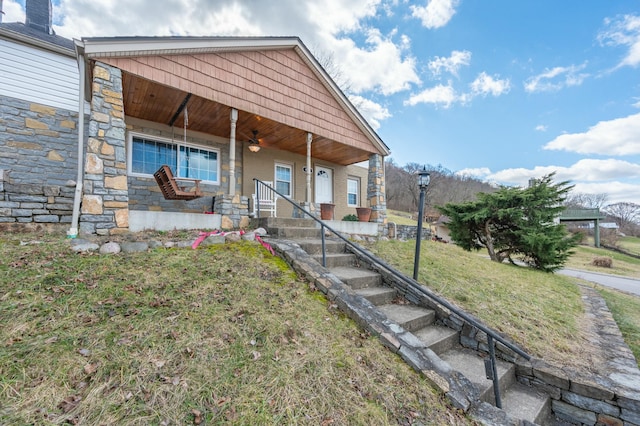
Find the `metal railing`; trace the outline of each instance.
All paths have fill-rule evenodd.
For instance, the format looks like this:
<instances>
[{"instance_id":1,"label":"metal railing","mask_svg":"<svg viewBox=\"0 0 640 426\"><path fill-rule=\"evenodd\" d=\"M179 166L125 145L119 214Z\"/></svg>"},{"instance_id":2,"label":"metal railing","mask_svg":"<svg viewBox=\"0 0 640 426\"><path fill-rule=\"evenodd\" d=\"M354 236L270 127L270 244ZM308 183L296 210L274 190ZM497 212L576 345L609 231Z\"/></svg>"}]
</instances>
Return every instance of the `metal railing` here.
<instances>
[{"instance_id":1,"label":"metal railing","mask_svg":"<svg viewBox=\"0 0 640 426\"><path fill-rule=\"evenodd\" d=\"M472 326L486 334L490 363L485 363L485 372L487 379L492 380L493 384L496 407L502 408L499 386L499 378L497 372L497 364L494 345L498 342L525 359L530 360L532 356L505 339L495 331L488 328L477 320L443 298L433 293L415 280L405 275L390 265L371 254L366 250L348 239L293 201L281 194L273 188L258 179L252 179L259 185L263 185L273 191L292 205L296 209L301 211L319 224L321 228L322 254L322 266L326 267L326 254L325 229L329 231L344 242L351 251L356 253L369 261L372 266L383 270L397 280L404 283L414 295L427 297L437 304L446 308ZM259 209L257 212L259 218Z\"/></svg>"}]
</instances>

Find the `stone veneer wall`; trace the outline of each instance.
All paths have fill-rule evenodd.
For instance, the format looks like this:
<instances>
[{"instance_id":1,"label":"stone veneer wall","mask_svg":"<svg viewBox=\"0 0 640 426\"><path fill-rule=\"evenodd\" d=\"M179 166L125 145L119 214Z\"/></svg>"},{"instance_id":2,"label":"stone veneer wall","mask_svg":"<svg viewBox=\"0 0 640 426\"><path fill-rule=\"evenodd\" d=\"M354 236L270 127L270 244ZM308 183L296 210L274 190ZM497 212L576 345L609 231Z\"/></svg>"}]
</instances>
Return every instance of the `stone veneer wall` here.
<instances>
[{"instance_id":1,"label":"stone veneer wall","mask_svg":"<svg viewBox=\"0 0 640 426\"><path fill-rule=\"evenodd\" d=\"M80 233L106 235L128 230L129 201L126 162L124 110L122 92L122 78L120 69L97 62L93 70L91 109L86 153L83 195L80 220Z\"/></svg>"},{"instance_id":2,"label":"stone veneer wall","mask_svg":"<svg viewBox=\"0 0 640 426\"><path fill-rule=\"evenodd\" d=\"M77 172L77 131L78 113L9 97L0 96L0 223L9 224L51 224L70 223L71 219Z\"/></svg>"},{"instance_id":3,"label":"stone veneer wall","mask_svg":"<svg viewBox=\"0 0 640 426\"><path fill-rule=\"evenodd\" d=\"M379 224L379 235L382 236L386 235L387 229L386 225L387 219L386 212L385 173L384 156L377 154L372 154L369 159L367 193L367 201L372 210L370 222L374 222Z\"/></svg>"},{"instance_id":4,"label":"stone veneer wall","mask_svg":"<svg viewBox=\"0 0 640 426\"><path fill-rule=\"evenodd\" d=\"M553 413L559 418L577 425L602 426L640 426L640 375L635 358L625 343L616 323L603 300L593 288L580 287L586 307L587 314L595 324L590 343L599 350L599 359L593 367L594 373L590 375L573 370L569 367L561 368L549 364L543 360L535 358L527 361L505 346L496 341L496 354L499 358L516 364L516 377L519 382L532 386L551 397ZM434 300L414 291L404 282L398 280L384 268L353 251L360 263L369 265L369 269L374 270L382 275L384 283L396 289L398 293L414 304L432 309L436 312L437 321L460 333L460 344L471 349L488 353L488 339L486 334Z\"/></svg>"}]
</instances>

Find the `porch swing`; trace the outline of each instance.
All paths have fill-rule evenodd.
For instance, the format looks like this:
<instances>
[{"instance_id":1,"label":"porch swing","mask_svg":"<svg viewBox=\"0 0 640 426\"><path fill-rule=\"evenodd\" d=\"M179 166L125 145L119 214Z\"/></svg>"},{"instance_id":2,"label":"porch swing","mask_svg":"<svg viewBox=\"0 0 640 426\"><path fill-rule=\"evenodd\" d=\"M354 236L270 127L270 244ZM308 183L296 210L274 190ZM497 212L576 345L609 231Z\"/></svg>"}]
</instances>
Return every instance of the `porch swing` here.
<instances>
[{"instance_id":1,"label":"porch swing","mask_svg":"<svg viewBox=\"0 0 640 426\"><path fill-rule=\"evenodd\" d=\"M195 179L175 177L169 166L165 164L160 167L153 175L165 199L172 200L191 200L199 198L203 196L202 192L199 186L201 179ZM186 136L188 121L188 112L186 105L190 97L190 93L180 106L170 124L173 130L173 122L184 108L184 123L183 140L186 147ZM173 132L172 134L172 143L173 141Z\"/></svg>"}]
</instances>

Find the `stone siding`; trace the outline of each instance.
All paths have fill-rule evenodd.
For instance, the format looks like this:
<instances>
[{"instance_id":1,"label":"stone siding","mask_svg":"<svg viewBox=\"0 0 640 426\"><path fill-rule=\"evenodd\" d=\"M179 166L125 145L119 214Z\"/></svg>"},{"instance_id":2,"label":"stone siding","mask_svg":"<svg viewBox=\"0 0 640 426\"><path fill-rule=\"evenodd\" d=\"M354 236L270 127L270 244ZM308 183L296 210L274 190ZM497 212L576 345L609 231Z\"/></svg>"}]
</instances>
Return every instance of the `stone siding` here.
<instances>
[{"instance_id":1,"label":"stone siding","mask_svg":"<svg viewBox=\"0 0 640 426\"><path fill-rule=\"evenodd\" d=\"M379 224L379 235L386 236L387 230L386 200L385 173L384 156L377 154L372 154L369 159L367 190L367 199L368 205L372 210L370 222L375 222Z\"/></svg>"},{"instance_id":2,"label":"stone siding","mask_svg":"<svg viewBox=\"0 0 640 426\"><path fill-rule=\"evenodd\" d=\"M97 62L93 72L91 110L84 170L84 182L80 224L80 232L84 234L92 234L107 235L128 230L129 198L126 163L124 110L122 99L122 79L120 70Z\"/></svg>"},{"instance_id":3,"label":"stone siding","mask_svg":"<svg viewBox=\"0 0 640 426\"><path fill-rule=\"evenodd\" d=\"M72 212L77 173L77 131L78 113L9 97L0 96L0 223L10 224L47 223L71 223Z\"/></svg>"},{"instance_id":4,"label":"stone siding","mask_svg":"<svg viewBox=\"0 0 640 426\"><path fill-rule=\"evenodd\" d=\"M578 425L601 425L640 426L640 374L636 360L624 341L616 323L603 300L593 288L581 287L588 317L592 318L595 324L590 340L599 352L593 364L593 372L589 374L566 367L557 367L537 358L527 361L501 343L496 342L496 356L509 362L516 364L516 378L519 382L532 386L549 395L552 400L552 410L559 419ZM360 263L381 274L385 284L396 289L399 294L414 304L435 310L437 322L460 332L460 344L471 349L489 353L487 334L433 299L413 290L406 282L399 280L380 265L353 251ZM474 318L478 324L483 324L479 319ZM431 292L425 289L426 294Z\"/></svg>"}]
</instances>

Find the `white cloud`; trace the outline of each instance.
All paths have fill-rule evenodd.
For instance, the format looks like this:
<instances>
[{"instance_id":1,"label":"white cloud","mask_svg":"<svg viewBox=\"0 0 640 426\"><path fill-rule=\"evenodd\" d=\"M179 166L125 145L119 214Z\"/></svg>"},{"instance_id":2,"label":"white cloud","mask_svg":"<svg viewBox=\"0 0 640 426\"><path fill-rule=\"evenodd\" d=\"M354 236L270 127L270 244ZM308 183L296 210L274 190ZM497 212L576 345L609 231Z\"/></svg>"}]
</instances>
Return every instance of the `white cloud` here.
<instances>
[{"instance_id":1,"label":"white cloud","mask_svg":"<svg viewBox=\"0 0 640 426\"><path fill-rule=\"evenodd\" d=\"M614 155L620 156L640 154L640 113L626 117L607 121L602 121L591 127L586 132L582 133L566 134L559 136L545 145L543 149L552 150L560 150L585 154L591 154Z\"/></svg>"},{"instance_id":2,"label":"white cloud","mask_svg":"<svg viewBox=\"0 0 640 426\"><path fill-rule=\"evenodd\" d=\"M411 6L412 16L421 20L423 26L429 29L439 28L445 26L452 18L456 11L455 9L458 4L458 0L428 0L426 6Z\"/></svg>"},{"instance_id":3,"label":"white cloud","mask_svg":"<svg viewBox=\"0 0 640 426\"><path fill-rule=\"evenodd\" d=\"M443 69L447 72L456 76L460 67L469 65L471 60L471 52L467 51L453 51L449 57L437 57L428 63L428 67L434 75L439 75Z\"/></svg>"},{"instance_id":4,"label":"white cloud","mask_svg":"<svg viewBox=\"0 0 640 426\"><path fill-rule=\"evenodd\" d=\"M14 0L4 0L2 10L5 13L2 17L2 22L25 22L25 15L24 8L19 3Z\"/></svg>"},{"instance_id":5,"label":"white cloud","mask_svg":"<svg viewBox=\"0 0 640 426\"><path fill-rule=\"evenodd\" d=\"M388 109L377 103L357 95L349 96L350 101L356 106L358 110L371 126L374 130L378 130L381 125L380 121L388 119L392 116Z\"/></svg>"},{"instance_id":6,"label":"white cloud","mask_svg":"<svg viewBox=\"0 0 640 426\"><path fill-rule=\"evenodd\" d=\"M438 105L446 109L450 107L455 102L459 100L453 87L449 84L448 86L439 85L425 90L417 94L412 95L409 99L404 102L404 105L414 106L422 103Z\"/></svg>"},{"instance_id":7,"label":"white cloud","mask_svg":"<svg viewBox=\"0 0 640 426\"><path fill-rule=\"evenodd\" d=\"M556 181L572 181L595 182L612 179L636 179L640 178L640 165L621 160L611 159L600 160L590 159L583 159L574 164L569 167L557 166L537 166L532 169L520 168L506 169L492 174L487 177L489 179L507 184L525 185L530 178L538 178L554 172Z\"/></svg>"},{"instance_id":8,"label":"white cloud","mask_svg":"<svg viewBox=\"0 0 640 426\"><path fill-rule=\"evenodd\" d=\"M480 95L485 96L489 94L496 96L508 93L510 89L510 82L508 79L504 80L490 76L483 71L470 85L471 89L473 95Z\"/></svg>"},{"instance_id":9,"label":"white cloud","mask_svg":"<svg viewBox=\"0 0 640 426\"><path fill-rule=\"evenodd\" d=\"M590 75L580 72L586 67L586 63L581 65L573 65L566 67L557 67L545 70L543 73L529 78L524 84L525 90L530 93L542 92L557 91L565 87L578 86Z\"/></svg>"},{"instance_id":10,"label":"white cloud","mask_svg":"<svg viewBox=\"0 0 640 426\"><path fill-rule=\"evenodd\" d=\"M601 44L611 46L624 46L629 48L625 56L616 67L628 66L637 67L640 63L640 16L630 15L626 15L611 19L606 19L605 24L607 28L598 35L598 39Z\"/></svg>"},{"instance_id":11,"label":"white cloud","mask_svg":"<svg viewBox=\"0 0 640 426\"><path fill-rule=\"evenodd\" d=\"M537 125L535 128L536 131L545 132L549 129L548 128L546 125Z\"/></svg>"},{"instance_id":12,"label":"white cloud","mask_svg":"<svg viewBox=\"0 0 640 426\"><path fill-rule=\"evenodd\" d=\"M371 90L375 90L385 95L389 95L409 89L411 85L420 83L420 79L416 71L415 58L404 53L408 50L406 37L401 38L401 44L395 44L391 38L383 36L377 29L369 29L367 35L367 48L358 47L353 39L345 38L328 40L325 44L336 56L345 70L351 83L351 90L356 93L360 93Z\"/></svg>"},{"instance_id":13,"label":"white cloud","mask_svg":"<svg viewBox=\"0 0 640 426\"><path fill-rule=\"evenodd\" d=\"M455 175L462 177L469 177L474 178L483 179L487 176L491 175L491 169L484 167L480 168L468 168L457 171Z\"/></svg>"},{"instance_id":14,"label":"white cloud","mask_svg":"<svg viewBox=\"0 0 640 426\"><path fill-rule=\"evenodd\" d=\"M609 182L586 183L582 182L576 183L573 191L574 193L589 194L607 194L607 204L613 204L621 202L632 202L640 205L640 185L638 184L628 183L616 181L611 181Z\"/></svg>"}]
</instances>

